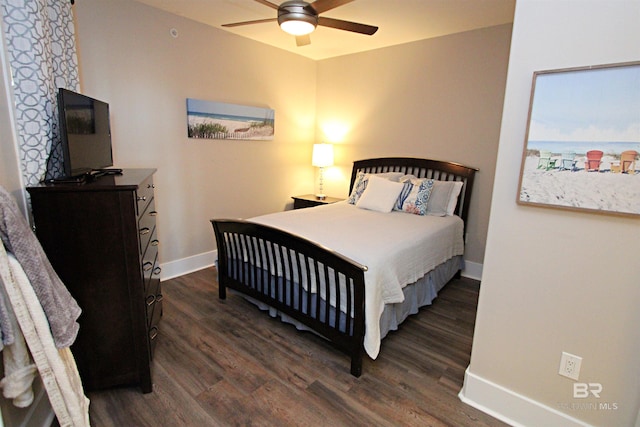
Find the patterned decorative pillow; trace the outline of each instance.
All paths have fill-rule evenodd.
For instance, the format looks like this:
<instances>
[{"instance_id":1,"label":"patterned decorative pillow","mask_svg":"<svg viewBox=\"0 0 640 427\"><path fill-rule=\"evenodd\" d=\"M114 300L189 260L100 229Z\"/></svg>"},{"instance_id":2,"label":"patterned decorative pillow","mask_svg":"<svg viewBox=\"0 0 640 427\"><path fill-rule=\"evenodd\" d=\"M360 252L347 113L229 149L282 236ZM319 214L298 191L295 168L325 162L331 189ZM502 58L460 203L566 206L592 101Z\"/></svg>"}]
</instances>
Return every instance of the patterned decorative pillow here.
<instances>
[{"instance_id":1,"label":"patterned decorative pillow","mask_svg":"<svg viewBox=\"0 0 640 427\"><path fill-rule=\"evenodd\" d=\"M368 182L370 176L375 176L387 179L394 182L398 182L403 175L402 173L398 172L387 172L375 174L366 173L360 170L357 175L354 184L353 188L348 200L348 203L352 204L356 204L362 195L367 186Z\"/></svg>"},{"instance_id":2,"label":"patterned decorative pillow","mask_svg":"<svg viewBox=\"0 0 640 427\"><path fill-rule=\"evenodd\" d=\"M365 173L361 171L357 174L355 182L350 196L347 202L351 204L356 204L356 203L366 188L369 179L365 179Z\"/></svg>"},{"instance_id":3,"label":"patterned decorative pillow","mask_svg":"<svg viewBox=\"0 0 640 427\"><path fill-rule=\"evenodd\" d=\"M414 177L408 178L404 181L404 187L399 195L393 210L401 211L418 215L426 215L429 198L434 185L434 180L430 179L420 179Z\"/></svg>"}]
</instances>

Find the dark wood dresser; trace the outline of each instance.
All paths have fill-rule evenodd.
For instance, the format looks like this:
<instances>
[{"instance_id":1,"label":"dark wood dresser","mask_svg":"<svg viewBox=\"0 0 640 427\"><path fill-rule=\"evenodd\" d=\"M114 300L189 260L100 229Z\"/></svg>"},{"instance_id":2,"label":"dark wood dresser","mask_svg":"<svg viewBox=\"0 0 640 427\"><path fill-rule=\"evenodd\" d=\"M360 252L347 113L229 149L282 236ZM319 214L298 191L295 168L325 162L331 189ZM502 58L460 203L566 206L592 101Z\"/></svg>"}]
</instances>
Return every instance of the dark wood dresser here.
<instances>
[{"instance_id":1,"label":"dark wood dresser","mask_svg":"<svg viewBox=\"0 0 640 427\"><path fill-rule=\"evenodd\" d=\"M159 322L162 315L162 302L153 178L156 169L125 169L121 175L102 176L91 182L80 184L50 184L27 188L30 194L36 234L54 268L82 309L79 334L71 349L86 391L124 385L139 385L144 393L152 392L151 362L159 331Z\"/></svg>"}]
</instances>

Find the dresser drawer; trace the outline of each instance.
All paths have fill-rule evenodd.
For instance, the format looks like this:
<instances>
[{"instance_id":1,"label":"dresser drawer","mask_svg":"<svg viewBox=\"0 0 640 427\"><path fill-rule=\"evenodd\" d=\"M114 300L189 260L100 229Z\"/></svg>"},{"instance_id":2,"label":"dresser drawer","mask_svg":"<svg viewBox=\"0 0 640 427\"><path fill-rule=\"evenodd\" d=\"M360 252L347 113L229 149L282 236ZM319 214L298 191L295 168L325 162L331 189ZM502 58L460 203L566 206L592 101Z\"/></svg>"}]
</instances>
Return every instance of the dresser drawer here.
<instances>
[{"instance_id":1,"label":"dresser drawer","mask_svg":"<svg viewBox=\"0 0 640 427\"><path fill-rule=\"evenodd\" d=\"M161 290L161 284L159 279L152 279L150 283L150 292L146 299L146 316L150 353L150 358L153 359L153 355L158 336L160 331L159 329L159 325L162 314L162 302L163 296Z\"/></svg>"},{"instance_id":2,"label":"dresser drawer","mask_svg":"<svg viewBox=\"0 0 640 427\"><path fill-rule=\"evenodd\" d=\"M162 302L163 296L161 290L160 282L156 280L151 282L150 291L145 300L146 310L146 315L147 325L148 329L150 329L158 324L161 316L162 308Z\"/></svg>"},{"instance_id":3,"label":"dresser drawer","mask_svg":"<svg viewBox=\"0 0 640 427\"><path fill-rule=\"evenodd\" d=\"M150 201L153 199L154 193L153 177L151 176L145 180L141 183L136 191L137 209L137 214L139 217L141 213L145 211Z\"/></svg>"},{"instance_id":4,"label":"dresser drawer","mask_svg":"<svg viewBox=\"0 0 640 427\"><path fill-rule=\"evenodd\" d=\"M152 247L150 246L146 252L142 262L142 270L144 286L144 293L145 297L149 294L150 284L154 279L159 281L161 270L160 266L158 264L158 252L156 247Z\"/></svg>"},{"instance_id":5,"label":"dresser drawer","mask_svg":"<svg viewBox=\"0 0 640 427\"><path fill-rule=\"evenodd\" d=\"M150 351L149 356L150 360L153 360L153 356L155 348L159 335L159 327L157 326L153 326L153 327L149 329L148 333L149 347Z\"/></svg>"},{"instance_id":6,"label":"dresser drawer","mask_svg":"<svg viewBox=\"0 0 640 427\"><path fill-rule=\"evenodd\" d=\"M145 310L149 344L150 358L153 359L153 355L159 332L159 323L162 316L162 304L163 296L161 290L160 274L161 270L158 265L157 250L150 246L148 250L149 255L155 254L155 258L151 268L147 267L144 278L145 288Z\"/></svg>"},{"instance_id":7,"label":"dresser drawer","mask_svg":"<svg viewBox=\"0 0 640 427\"><path fill-rule=\"evenodd\" d=\"M155 236L156 215L154 199L151 199L143 213L140 215L138 223L138 230L140 237L140 253L143 254L146 250L151 240L156 247L158 242Z\"/></svg>"}]
</instances>

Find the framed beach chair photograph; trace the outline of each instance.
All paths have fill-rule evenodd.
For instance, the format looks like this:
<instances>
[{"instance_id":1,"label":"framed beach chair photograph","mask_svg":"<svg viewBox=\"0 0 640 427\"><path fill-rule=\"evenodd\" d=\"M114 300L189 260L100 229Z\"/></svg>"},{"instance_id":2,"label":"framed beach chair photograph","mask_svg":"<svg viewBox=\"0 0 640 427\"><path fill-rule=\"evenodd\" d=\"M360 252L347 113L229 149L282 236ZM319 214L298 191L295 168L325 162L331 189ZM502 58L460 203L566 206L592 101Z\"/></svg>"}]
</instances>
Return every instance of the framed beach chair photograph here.
<instances>
[{"instance_id":1,"label":"framed beach chair photograph","mask_svg":"<svg viewBox=\"0 0 640 427\"><path fill-rule=\"evenodd\" d=\"M640 62L633 62L534 72L517 199L518 204L631 216L640 215L640 162L636 162L640 157Z\"/></svg>"}]
</instances>

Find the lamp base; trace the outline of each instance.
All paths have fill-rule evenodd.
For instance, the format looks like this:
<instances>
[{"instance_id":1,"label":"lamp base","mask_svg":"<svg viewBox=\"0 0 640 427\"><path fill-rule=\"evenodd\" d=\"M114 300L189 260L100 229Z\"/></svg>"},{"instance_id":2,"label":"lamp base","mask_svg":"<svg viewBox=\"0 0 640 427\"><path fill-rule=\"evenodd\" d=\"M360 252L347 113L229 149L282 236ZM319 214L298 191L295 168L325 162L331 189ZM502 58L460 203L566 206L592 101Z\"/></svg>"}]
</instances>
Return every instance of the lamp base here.
<instances>
[{"instance_id":1,"label":"lamp base","mask_svg":"<svg viewBox=\"0 0 640 427\"><path fill-rule=\"evenodd\" d=\"M317 200L324 200L326 199L326 195L324 194L316 194L315 196Z\"/></svg>"}]
</instances>

